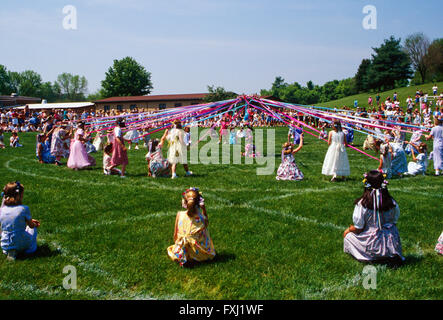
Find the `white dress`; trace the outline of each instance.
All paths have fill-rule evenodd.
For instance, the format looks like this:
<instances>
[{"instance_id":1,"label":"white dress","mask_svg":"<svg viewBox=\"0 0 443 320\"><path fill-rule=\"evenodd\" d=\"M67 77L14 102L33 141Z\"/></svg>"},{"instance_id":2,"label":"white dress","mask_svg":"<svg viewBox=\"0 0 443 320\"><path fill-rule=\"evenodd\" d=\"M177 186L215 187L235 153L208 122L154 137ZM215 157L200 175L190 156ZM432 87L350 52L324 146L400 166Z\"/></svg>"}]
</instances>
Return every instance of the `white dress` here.
<instances>
[{"instance_id":1,"label":"white dress","mask_svg":"<svg viewBox=\"0 0 443 320\"><path fill-rule=\"evenodd\" d=\"M331 144L329 147L325 157L322 169L322 175L350 176L350 168L346 150L344 143L344 132L338 132L332 131Z\"/></svg>"},{"instance_id":2,"label":"white dress","mask_svg":"<svg viewBox=\"0 0 443 320\"><path fill-rule=\"evenodd\" d=\"M172 164L178 164L176 163L187 164L187 150L184 137L186 133L181 129L173 128L168 134L166 138L169 144L168 155L168 161Z\"/></svg>"}]
</instances>

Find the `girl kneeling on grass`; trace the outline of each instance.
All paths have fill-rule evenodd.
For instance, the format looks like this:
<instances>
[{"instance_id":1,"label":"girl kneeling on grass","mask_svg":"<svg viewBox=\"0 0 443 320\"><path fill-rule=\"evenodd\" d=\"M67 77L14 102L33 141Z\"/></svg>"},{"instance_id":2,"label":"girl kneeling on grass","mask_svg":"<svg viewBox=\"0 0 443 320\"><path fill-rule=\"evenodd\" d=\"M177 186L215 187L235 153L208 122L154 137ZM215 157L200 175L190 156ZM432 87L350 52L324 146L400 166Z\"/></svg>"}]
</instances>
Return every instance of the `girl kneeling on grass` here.
<instances>
[{"instance_id":1,"label":"girl kneeling on grass","mask_svg":"<svg viewBox=\"0 0 443 320\"><path fill-rule=\"evenodd\" d=\"M405 142L407 143L411 146L417 150L418 150L419 153L416 157L413 151L411 154L413 159L413 161L408 163L408 171L404 174L407 175L412 175L414 176L419 174L424 175L427 169L428 164L427 153L427 145L424 143L420 143L420 145L418 146L412 143Z\"/></svg>"},{"instance_id":2,"label":"girl kneeling on grass","mask_svg":"<svg viewBox=\"0 0 443 320\"><path fill-rule=\"evenodd\" d=\"M1 246L3 253L7 255L8 260L14 261L18 252L23 252L27 254L31 254L37 250L37 232L36 228L40 226L40 222L31 218L29 207L22 204L24 191L24 187L18 181L9 183L4 188L2 194L2 205L0 208L0 220L2 233L1 236Z\"/></svg>"},{"instance_id":3,"label":"girl kneeling on grass","mask_svg":"<svg viewBox=\"0 0 443 320\"><path fill-rule=\"evenodd\" d=\"M155 140L150 141L149 146L148 145L149 151L145 157L147 162L148 172L148 176L155 178L158 177L166 177L170 175L171 170L171 166L167 159L164 159L162 153L162 149L158 139L153 139Z\"/></svg>"},{"instance_id":4,"label":"girl kneeling on grass","mask_svg":"<svg viewBox=\"0 0 443 320\"><path fill-rule=\"evenodd\" d=\"M110 143L104 147L103 158L103 170L105 175L120 175L121 171L117 168L112 168L112 162L111 164L113 145L114 144Z\"/></svg>"},{"instance_id":5,"label":"girl kneeling on grass","mask_svg":"<svg viewBox=\"0 0 443 320\"><path fill-rule=\"evenodd\" d=\"M197 188L190 188L183 193L182 206L187 210L177 212L174 235L175 244L167 248L168 256L174 261L179 262L181 266L187 266L195 261L199 262L212 259L216 256L212 240L209 234L208 227L209 222L204 203L204 199Z\"/></svg>"},{"instance_id":6,"label":"girl kneeling on grass","mask_svg":"<svg viewBox=\"0 0 443 320\"><path fill-rule=\"evenodd\" d=\"M373 170L366 174L363 181L365 184L363 195L354 202L356 204L353 215L353 220L354 224L344 231L344 252L351 254L355 259L365 262L390 262L396 264L401 264L404 260L399 233L396 224L398 220L400 212L398 205L395 200L391 197L386 186L387 182L379 171Z\"/></svg>"}]
</instances>

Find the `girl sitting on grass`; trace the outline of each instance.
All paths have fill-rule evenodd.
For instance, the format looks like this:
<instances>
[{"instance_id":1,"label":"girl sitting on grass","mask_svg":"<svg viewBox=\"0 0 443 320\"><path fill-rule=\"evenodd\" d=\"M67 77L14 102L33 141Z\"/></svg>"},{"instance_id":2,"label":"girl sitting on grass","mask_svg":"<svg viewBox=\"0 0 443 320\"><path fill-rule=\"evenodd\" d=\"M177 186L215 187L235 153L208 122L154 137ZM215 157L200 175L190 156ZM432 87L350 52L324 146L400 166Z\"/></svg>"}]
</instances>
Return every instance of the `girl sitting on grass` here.
<instances>
[{"instance_id":1,"label":"girl sitting on grass","mask_svg":"<svg viewBox=\"0 0 443 320\"><path fill-rule=\"evenodd\" d=\"M1 246L3 253L7 255L7 259L11 261L15 260L17 253L22 252L30 254L37 250L37 229L40 225L40 222L31 218L29 207L22 204L24 191L24 187L18 181L9 183L4 188L2 194L2 205L0 208L0 220L2 233L1 236Z\"/></svg>"},{"instance_id":2,"label":"girl sitting on grass","mask_svg":"<svg viewBox=\"0 0 443 320\"><path fill-rule=\"evenodd\" d=\"M182 195L182 207L187 210L177 212L174 235L174 240L175 244L167 248L168 256L174 261L178 262L182 266L188 266L195 262L199 262L213 259L216 255L212 240L209 234L208 227L209 222L204 203L204 199L200 193L198 188L189 188Z\"/></svg>"},{"instance_id":3,"label":"girl sitting on grass","mask_svg":"<svg viewBox=\"0 0 443 320\"><path fill-rule=\"evenodd\" d=\"M38 134L37 137L36 156L40 163L44 163L51 164L55 163L56 159L56 157L55 157L51 154L50 149L49 141L47 140L47 136L44 134Z\"/></svg>"},{"instance_id":4,"label":"girl sitting on grass","mask_svg":"<svg viewBox=\"0 0 443 320\"><path fill-rule=\"evenodd\" d=\"M425 173L427 169L428 164L427 153L427 145L424 143L420 143L420 145L418 146L410 142L405 142L410 145L417 150L418 150L419 153L416 157L413 151L411 154L413 159L413 161L408 163L408 171L404 174L407 175L415 175L413 176L420 174L425 175Z\"/></svg>"},{"instance_id":5,"label":"girl sitting on grass","mask_svg":"<svg viewBox=\"0 0 443 320\"><path fill-rule=\"evenodd\" d=\"M165 159L163 157L162 153L162 149L158 139L155 139L150 142L148 147L149 151L146 155L146 159L148 168L148 176L155 178L156 177L166 177L170 175L171 169L170 163Z\"/></svg>"},{"instance_id":6,"label":"girl sitting on grass","mask_svg":"<svg viewBox=\"0 0 443 320\"><path fill-rule=\"evenodd\" d=\"M293 144L287 142L283 146L281 157L282 161L277 171L276 180L303 180L304 176L298 167L295 161L294 154L301 150L303 146L303 138L302 136L299 145L296 149Z\"/></svg>"},{"instance_id":7,"label":"girl sitting on grass","mask_svg":"<svg viewBox=\"0 0 443 320\"><path fill-rule=\"evenodd\" d=\"M19 138L17 132L13 132L10 138L10 147L16 148L17 147L22 147L24 146L19 143Z\"/></svg>"},{"instance_id":8,"label":"girl sitting on grass","mask_svg":"<svg viewBox=\"0 0 443 320\"><path fill-rule=\"evenodd\" d=\"M365 184L363 195L355 201L355 207L353 215L353 220L354 224L344 231L344 252L352 255L355 259L365 262L385 262L399 264L404 261L399 233L396 224L399 217L400 211L397 203L390 195L387 188L387 182L379 171L373 170L366 174L363 183Z\"/></svg>"}]
</instances>

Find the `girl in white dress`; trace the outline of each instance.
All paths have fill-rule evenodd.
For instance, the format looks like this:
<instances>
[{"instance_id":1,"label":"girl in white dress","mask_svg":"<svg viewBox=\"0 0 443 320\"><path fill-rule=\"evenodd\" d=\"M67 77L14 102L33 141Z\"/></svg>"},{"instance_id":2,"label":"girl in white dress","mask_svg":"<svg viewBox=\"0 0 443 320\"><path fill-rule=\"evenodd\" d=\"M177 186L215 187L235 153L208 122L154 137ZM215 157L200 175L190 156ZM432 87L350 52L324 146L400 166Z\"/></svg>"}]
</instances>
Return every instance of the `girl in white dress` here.
<instances>
[{"instance_id":1,"label":"girl in white dress","mask_svg":"<svg viewBox=\"0 0 443 320\"><path fill-rule=\"evenodd\" d=\"M343 178L350 175L350 168L346 150L347 143L345 134L343 133L340 122L335 121L333 127L334 130L329 133L328 140L329 147L323 163L322 172L323 175L332 175L331 182L336 180L336 176L342 176Z\"/></svg>"},{"instance_id":2,"label":"girl in white dress","mask_svg":"<svg viewBox=\"0 0 443 320\"><path fill-rule=\"evenodd\" d=\"M186 172L186 176L189 176L193 174L188 168L187 159L187 149L185 141L185 133L182 127L181 122L177 120L174 122L174 126L172 130L166 130L161 140L159 147L161 148L165 140L167 140L169 144L168 155L167 159L171 165L172 177L170 178L174 179L177 178L176 169L177 164L182 163Z\"/></svg>"}]
</instances>

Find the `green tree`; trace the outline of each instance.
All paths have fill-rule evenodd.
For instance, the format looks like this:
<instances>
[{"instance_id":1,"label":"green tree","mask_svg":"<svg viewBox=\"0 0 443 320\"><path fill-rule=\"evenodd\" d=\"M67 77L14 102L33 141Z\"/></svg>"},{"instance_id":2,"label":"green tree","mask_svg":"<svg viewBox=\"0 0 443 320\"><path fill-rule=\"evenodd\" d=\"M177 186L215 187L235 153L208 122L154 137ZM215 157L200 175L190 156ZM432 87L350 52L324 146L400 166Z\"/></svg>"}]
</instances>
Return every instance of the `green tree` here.
<instances>
[{"instance_id":1,"label":"green tree","mask_svg":"<svg viewBox=\"0 0 443 320\"><path fill-rule=\"evenodd\" d=\"M67 73L61 73L57 78L55 84L60 88L63 99L69 101L85 101L85 96L87 92L87 86L88 82L84 76L74 75Z\"/></svg>"},{"instance_id":2,"label":"green tree","mask_svg":"<svg viewBox=\"0 0 443 320\"><path fill-rule=\"evenodd\" d=\"M138 63L131 57L127 57L120 60L114 60L113 66L109 68L106 74L105 80L102 81L102 86L104 91L105 97L118 96L133 96L149 94L153 88L151 80L151 73L147 71L143 66Z\"/></svg>"},{"instance_id":3,"label":"green tree","mask_svg":"<svg viewBox=\"0 0 443 320\"><path fill-rule=\"evenodd\" d=\"M400 45L401 39L395 39L392 35L390 38L385 40L383 44L378 48L373 48L376 54L372 54L372 63L369 69L368 74L369 85L371 89L384 90L395 88L396 81L409 79L413 76L410 60L408 56Z\"/></svg>"},{"instance_id":4,"label":"green tree","mask_svg":"<svg viewBox=\"0 0 443 320\"><path fill-rule=\"evenodd\" d=\"M425 58L426 64L428 65L429 75L427 80L432 81L443 81L443 38L433 40L429 47L428 52Z\"/></svg>"},{"instance_id":5,"label":"green tree","mask_svg":"<svg viewBox=\"0 0 443 320\"><path fill-rule=\"evenodd\" d=\"M422 33L415 33L410 35L405 39L405 43L404 48L409 57L413 67L415 71L419 73L421 77L421 83L425 82L429 67L429 63L427 63L426 58L430 44L429 39Z\"/></svg>"},{"instance_id":6,"label":"green tree","mask_svg":"<svg viewBox=\"0 0 443 320\"><path fill-rule=\"evenodd\" d=\"M57 102L61 100L62 98L61 89L57 83L52 84L51 82L45 82L43 83L42 83L39 90L39 94L38 96L50 103Z\"/></svg>"},{"instance_id":7,"label":"green tree","mask_svg":"<svg viewBox=\"0 0 443 320\"><path fill-rule=\"evenodd\" d=\"M9 95L13 92L12 91L10 80L9 73L6 67L2 65L0 65L0 95Z\"/></svg>"},{"instance_id":8,"label":"green tree","mask_svg":"<svg viewBox=\"0 0 443 320\"><path fill-rule=\"evenodd\" d=\"M211 102L222 101L232 99L237 97L237 94L231 91L227 91L222 87L208 86L208 93L209 93L203 100L206 102Z\"/></svg>"},{"instance_id":9,"label":"green tree","mask_svg":"<svg viewBox=\"0 0 443 320\"><path fill-rule=\"evenodd\" d=\"M367 91L369 88L368 79L368 75L369 69L371 65L371 60L369 59L363 59L361 63L355 76L355 84L357 92L358 93Z\"/></svg>"},{"instance_id":10,"label":"green tree","mask_svg":"<svg viewBox=\"0 0 443 320\"><path fill-rule=\"evenodd\" d=\"M24 71L19 74L19 78L18 93L23 96L38 96L40 92L40 87L42 83L42 79L40 75L34 71L30 70L25 70L27 71Z\"/></svg>"}]
</instances>

